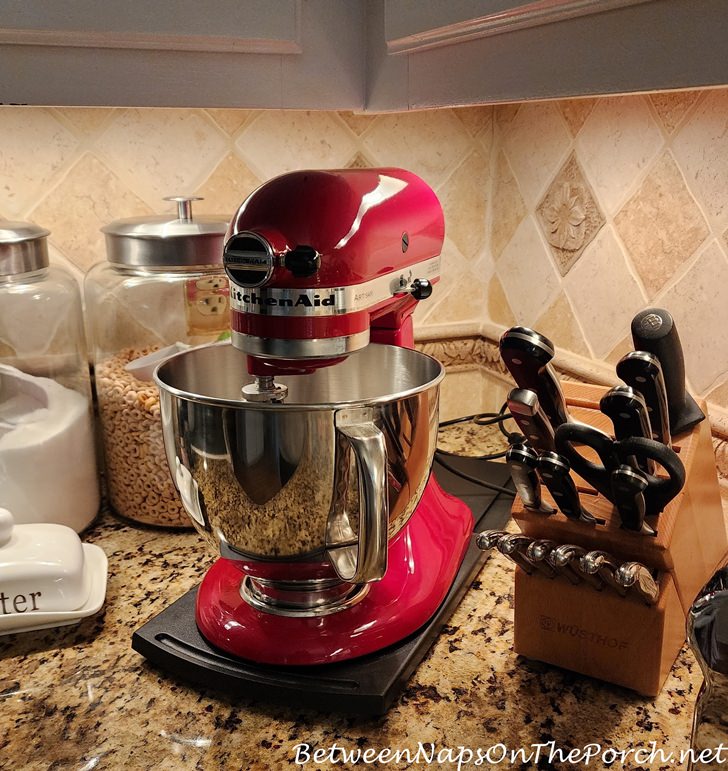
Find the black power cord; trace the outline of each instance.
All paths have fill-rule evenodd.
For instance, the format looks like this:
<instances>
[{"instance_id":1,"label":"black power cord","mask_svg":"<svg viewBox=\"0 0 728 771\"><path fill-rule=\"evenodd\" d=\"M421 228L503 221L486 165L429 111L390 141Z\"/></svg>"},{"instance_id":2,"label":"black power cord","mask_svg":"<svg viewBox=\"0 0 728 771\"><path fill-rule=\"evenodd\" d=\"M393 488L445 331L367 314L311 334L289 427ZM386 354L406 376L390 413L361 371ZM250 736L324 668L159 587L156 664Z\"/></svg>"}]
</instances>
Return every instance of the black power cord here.
<instances>
[{"instance_id":1,"label":"black power cord","mask_svg":"<svg viewBox=\"0 0 728 771\"><path fill-rule=\"evenodd\" d=\"M505 421L512 418L511 414L506 412L508 403L504 403L498 413L479 413L460 417L441 422L439 428L465 423L472 423L479 426L488 426L497 424L501 432L508 441L509 445L526 440L520 433L506 431L503 425ZM481 455L465 455L461 453L455 453L438 448L435 452L435 461L451 473L465 480L491 490L511 496L515 495L513 490L487 482L483 480L460 471L445 461L442 456L459 457L464 457L483 460L495 460L505 457L507 451Z\"/></svg>"}]
</instances>

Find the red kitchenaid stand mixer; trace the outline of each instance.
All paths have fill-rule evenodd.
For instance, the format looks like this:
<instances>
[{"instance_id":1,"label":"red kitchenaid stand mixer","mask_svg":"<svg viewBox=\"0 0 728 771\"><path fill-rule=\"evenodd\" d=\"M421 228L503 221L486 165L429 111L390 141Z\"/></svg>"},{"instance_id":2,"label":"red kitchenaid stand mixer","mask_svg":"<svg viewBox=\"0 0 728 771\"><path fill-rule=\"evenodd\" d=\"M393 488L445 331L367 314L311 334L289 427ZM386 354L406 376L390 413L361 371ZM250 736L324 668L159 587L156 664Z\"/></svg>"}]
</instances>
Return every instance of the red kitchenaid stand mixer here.
<instances>
[{"instance_id":1,"label":"red kitchenaid stand mixer","mask_svg":"<svg viewBox=\"0 0 728 771\"><path fill-rule=\"evenodd\" d=\"M405 655L376 702L364 688L361 708L348 702L349 711L381 712L396 683L410 674L483 562L463 563L474 527L473 514L466 503L444 492L430 471L437 438L437 393L444 371L436 361L413 350L412 312L438 279L444 232L443 211L433 191L418 177L398 168L290 172L261 186L242 205L230 224L223 259L231 283L232 345L204 346L169 358L157 370L167 457L185 507L198 530L221 556L206 575L195 596L196 646L205 649L207 675L196 678L209 685L211 671L239 692L308 696L303 700L320 707L350 700L362 665L373 657ZM189 640L165 648L170 624L189 617L192 598L184 597L175 621L156 618L134 635L133 647L152 660L194 677L184 652ZM313 681L320 683L319 698L310 699Z\"/></svg>"}]
</instances>

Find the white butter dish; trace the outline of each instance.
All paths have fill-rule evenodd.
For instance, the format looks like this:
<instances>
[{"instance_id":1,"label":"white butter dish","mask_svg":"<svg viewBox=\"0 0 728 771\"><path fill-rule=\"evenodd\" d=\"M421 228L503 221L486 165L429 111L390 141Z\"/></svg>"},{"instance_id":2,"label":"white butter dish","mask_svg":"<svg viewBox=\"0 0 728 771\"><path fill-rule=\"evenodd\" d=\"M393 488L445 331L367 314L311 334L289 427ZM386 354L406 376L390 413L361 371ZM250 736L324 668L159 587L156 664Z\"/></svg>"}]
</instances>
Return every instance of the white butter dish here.
<instances>
[{"instance_id":1,"label":"white butter dish","mask_svg":"<svg viewBox=\"0 0 728 771\"><path fill-rule=\"evenodd\" d=\"M31 524L15 525L11 513L5 509L0 509L0 634L71 624L98 611L103 604L105 598L108 562L103 550L93 544L82 544L78 536L72 529L62 525L48 524Z\"/></svg>"}]
</instances>

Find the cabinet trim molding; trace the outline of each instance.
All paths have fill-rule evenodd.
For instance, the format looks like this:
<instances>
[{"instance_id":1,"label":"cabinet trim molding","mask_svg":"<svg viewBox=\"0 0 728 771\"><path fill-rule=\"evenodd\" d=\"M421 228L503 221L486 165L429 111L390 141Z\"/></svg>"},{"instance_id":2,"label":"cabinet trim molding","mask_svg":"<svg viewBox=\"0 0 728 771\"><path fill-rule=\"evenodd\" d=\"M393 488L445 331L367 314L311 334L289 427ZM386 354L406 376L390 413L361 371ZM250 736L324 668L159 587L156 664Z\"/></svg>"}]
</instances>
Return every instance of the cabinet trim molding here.
<instances>
[{"instance_id":1,"label":"cabinet trim molding","mask_svg":"<svg viewBox=\"0 0 728 771\"><path fill-rule=\"evenodd\" d=\"M558 22L581 16L587 16L654 1L650 0L534 0L480 16L422 30L397 37L387 37L387 50L389 54L412 53L443 46ZM398 0L387 0L387 10L393 14L397 11ZM389 31L391 18L388 13L387 26Z\"/></svg>"}]
</instances>

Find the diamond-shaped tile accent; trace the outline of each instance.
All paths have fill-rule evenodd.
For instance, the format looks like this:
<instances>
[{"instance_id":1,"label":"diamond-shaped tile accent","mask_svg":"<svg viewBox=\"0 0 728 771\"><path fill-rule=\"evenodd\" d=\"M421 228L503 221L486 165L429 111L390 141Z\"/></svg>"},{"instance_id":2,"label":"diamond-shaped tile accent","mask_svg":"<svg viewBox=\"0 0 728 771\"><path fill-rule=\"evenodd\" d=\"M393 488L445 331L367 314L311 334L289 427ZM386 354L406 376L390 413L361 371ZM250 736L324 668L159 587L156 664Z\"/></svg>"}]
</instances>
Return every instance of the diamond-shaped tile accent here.
<instances>
[{"instance_id":1,"label":"diamond-shaped tile accent","mask_svg":"<svg viewBox=\"0 0 728 771\"><path fill-rule=\"evenodd\" d=\"M495 259L497 260L527 213L526 207L515 179L504 153L499 153L496 161L495 176L493 183L493 190L491 222L491 250Z\"/></svg>"},{"instance_id":2,"label":"diamond-shaped tile accent","mask_svg":"<svg viewBox=\"0 0 728 771\"><path fill-rule=\"evenodd\" d=\"M527 205L534 206L541 197L549 181L562 163L569 148L571 139L563 120L553 103L527 103L522 105L516 116L504 133L503 147Z\"/></svg>"},{"instance_id":3,"label":"diamond-shaped tile accent","mask_svg":"<svg viewBox=\"0 0 728 771\"><path fill-rule=\"evenodd\" d=\"M663 126L668 134L672 134L690 109L698 100L702 92L698 91L680 91L650 94L649 98L658 115Z\"/></svg>"},{"instance_id":4,"label":"diamond-shaped tile accent","mask_svg":"<svg viewBox=\"0 0 728 771\"><path fill-rule=\"evenodd\" d=\"M32 107L0 107L0 204L7 215L16 218L38 199L54 182L57 174L69 163L79 144L78 139L68 130L47 109Z\"/></svg>"},{"instance_id":5,"label":"diamond-shaped tile accent","mask_svg":"<svg viewBox=\"0 0 728 771\"><path fill-rule=\"evenodd\" d=\"M714 226L723 227L728 223L728 103L728 89L720 89L706 93L684 124L675 133L672 146L673 152L689 186Z\"/></svg>"},{"instance_id":6,"label":"diamond-shaped tile accent","mask_svg":"<svg viewBox=\"0 0 728 771\"><path fill-rule=\"evenodd\" d=\"M223 158L229 144L222 132L207 114L201 111L170 109L132 109L121 111L113 117L111 124L97 141L96 146L99 156L136 194L157 211L167 211L167 205L162 199L167 196L188 194L197 188Z\"/></svg>"},{"instance_id":7,"label":"diamond-shaped tile accent","mask_svg":"<svg viewBox=\"0 0 728 771\"><path fill-rule=\"evenodd\" d=\"M459 163L470 148L472 141L462 122L449 110L434 110L419 112L389 114L379 116L363 138L364 147L381 165L404 167L419 175L432 187L437 187L450 171Z\"/></svg>"},{"instance_id":8,"label":"diamond-shaped tile accent","mask_svg":"<svg viewBox=\"0 0 728 771\"><path fill-rule=\"evenodd\" d=\"M229 154L220 163L205 182L198 189L194 195L201 196L204 200L194 203L194 212L224 216L228 220L235 214L242 203L261 183L260 179L251 171L243 161L233 154Z\"/></svg>"},{"instance_id":9,"label":"diamond-shaped tile accent","mask_svg":"<svg viewBox=\"0 0 728 771\"><path fill-rule=\"evenodd\" d=\"M574 99L558 101L557 104L568 126L572 136L576 136L596 105L597 100L593 98L582 98L578 99Z\"/></svg>"},{"instance_id":10,"label":"diamond-shaped tile accent","mask_svg":"<svg viewBox=\"0 0 728 771\"><path fill-rule=\"evenodd\" d=\"M237 150L246 163L257 176L264 180L292 170L311 168L343 168L356 152L356 144L347 130L331 113L310 111L287 111L263 111L238 137L235 144Z\"/></svg>"},{"instance_id":11,"label":"diamond-shaped tile accent","mask_svg":"<svg viewBox=\"0 0 728 771\"><path fill-rule=\"evenodd\" d=\"M590 186L583 173L574 154L572 154L549 187L537 210L537 218L553 254L561 275L566 275L604 224L605 219L596 201Z\"/></svg>"},{"instance_id":12,"label":"diamond-shaped tile accent","mask_svg":"<svg viewBox=\"0 0 728 771\"><path fill-rule=\"evenodd\" d=\"M100 228L119 218L152 214L152 210L120 181L98 158L87 153L73 166L61 183L44 198L32 212L33 220L50 230L49 242L81 270L88 270L93 264L106 258L104 238Z\"/></svg>"},{"instance_id":13,"label":"diamond-shaped tile accent","mask_svg":"<svg viewBox=\"0 0 728 771\"><path fill-rule=\"evenodd\" d=\"M490 170L489 160L480 150L474 150L461 164L437 192L444 210L446 232L464 256L469 259L475 259L484 247L486 238L486 221L488 202L488 181Z\"/></svg>"},{"instance_id":14,"label":"diamond-shaped tile accent","mask_svg":"<svg viewBox=\"0 0 728 771\"><path fill-rule=\"evenodd\" d=\"M679 330L685 357L686 375L697 391L702 394L711 388L726 373L728 358L728 336L722 331L728 329L728 259L717 241L713 239L686 274L659 299L660 305L669 309Z\"/></svg>"},{"instance_id":15,"label":"diamond-shaped tile accent","mask_svg":"<svg viewBox=\"0 0 728 771\"><path fill-rule=\"evenodd\" d=\"M665 151L652 168L639 189L615 217L615 226L651 299L667 284L675 273L695 252L709 235L709 229L706 221L687 188L679 169L669 151Z\"/></svg>"},{"instance_id":16,"label":"diamond-shaped tile accent","mask_svg":"<svg viewBox=\"0 0 728 771\"><path fill-rule=\"evenodd\" d=\"M600 99L576 138L577 155L588 179L591 184L606 215L611 215L620 208L639 175L658 154L664 143L663 136L644 98L639 95Z\"/></svg>"},{"instance_id":17,"label":"diamond-shaped tile accent","mask_svg":"<svg viewBox=\"0 0 728 771\"><path fill-rule=\"evenodd\" d=\"M564 280L564 287L591 350L597 358L604 358L614 347L629 329L631 320L637 311L646 305L645 299L627 264L626 258L611 227L605 225Z\"/></svg>"}]
</instances>

